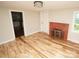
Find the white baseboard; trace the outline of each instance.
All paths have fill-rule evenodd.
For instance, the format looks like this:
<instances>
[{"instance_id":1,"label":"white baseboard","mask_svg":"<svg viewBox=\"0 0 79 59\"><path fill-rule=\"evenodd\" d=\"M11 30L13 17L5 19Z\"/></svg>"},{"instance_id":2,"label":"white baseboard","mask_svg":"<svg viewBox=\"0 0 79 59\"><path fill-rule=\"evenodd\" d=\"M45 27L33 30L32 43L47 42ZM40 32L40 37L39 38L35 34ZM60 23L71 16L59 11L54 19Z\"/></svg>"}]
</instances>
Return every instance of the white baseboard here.
<instances>
[{"instance_id":1,"label":"white baseboard","mask_svg":"<svg viewBox=\"0 0 79 59\"><path fill-rule=\"evenodd\" d=\"M77 40L70 40L69 38L69 41L79 44L79 41Z\"/></svg>"},{"instance_id":2,"label":"white baseboard","mask_svg":"<svg viewBox=\"0 0 79 59\"><path fill-rule=\"evenodd\" d=\"M14 41L15 39L16 38L12 38L12 39L1 42L0 41L0 45L3 44L7 43L11 41ZM25 35L26 36L28 36L38 32L40 31L35 31L37 32L33 32Z\"/></svg>"},{"instance_id":3,"label":"white baseboard","mask_svg":"<svg viewBox=\"0 0 79 59\"><path fill-rule=\"evenodd\" d=\"M39 31L35 31L37 32L33 32L25 35L26 36L28 36L38 32L41 32Z\"/></svg>"},{"instance_id":4,"label":"white baseboard","mask_svg":"<svg viewBox=\"0 0 79 59\"><path fill-rule=\"evenodd\" d=\"M7 43L11 41L14 41L16 39L12 39L2 42L0 42L0 45L3 44Z\"/></svg>"}]
</instances>

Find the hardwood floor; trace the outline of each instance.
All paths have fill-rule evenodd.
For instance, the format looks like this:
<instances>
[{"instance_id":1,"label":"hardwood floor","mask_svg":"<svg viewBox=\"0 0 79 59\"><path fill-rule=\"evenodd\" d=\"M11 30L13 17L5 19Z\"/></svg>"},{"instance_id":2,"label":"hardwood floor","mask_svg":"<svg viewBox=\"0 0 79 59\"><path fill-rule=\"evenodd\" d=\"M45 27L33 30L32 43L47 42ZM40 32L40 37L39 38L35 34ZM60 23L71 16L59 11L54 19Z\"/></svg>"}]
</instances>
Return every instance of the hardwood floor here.
<instances>
[{"instance_id":1,"label":"hardwood floor","mask_svg":"<svg viewBox=\"0 0 79 59\"><path fill-rule=\"evenodd\" d=\"M17 40L1 45L0 46L0 55L1 59L3 56L4 58L8 57L11 58L9 57L14 58L12 57L18 58L16 57L21 58L21 57L24 58L22 57L33 58L46 58L51 57L58 58L59 57L63 58L72 57L70 58L77 57L75 58L79 57L79 44L74 43L69 41L64 41L60 39L54 39L50 37L50 36L45 33L41 32L37 32L39 33L36 33L32 35L26 37L22 36L15 39Z\"/></svg>"}]
</instances>

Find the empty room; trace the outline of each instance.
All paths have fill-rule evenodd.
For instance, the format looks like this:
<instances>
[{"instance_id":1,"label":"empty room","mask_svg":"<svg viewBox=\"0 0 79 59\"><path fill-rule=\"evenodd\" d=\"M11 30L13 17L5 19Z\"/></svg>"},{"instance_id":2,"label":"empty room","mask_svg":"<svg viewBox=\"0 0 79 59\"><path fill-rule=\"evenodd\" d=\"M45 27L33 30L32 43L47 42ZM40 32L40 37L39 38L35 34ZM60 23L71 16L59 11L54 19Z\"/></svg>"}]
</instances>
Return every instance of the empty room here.
<instances>
[{"instance_id":1,"label":"empty room","mask_svg":"<svg viewBox=\"0 0 79 59\"><path fill-rule=\"evenodd\" d=\"M0 58L79 58L79 1L0 1Z\"/></svg>"}]
</instances>

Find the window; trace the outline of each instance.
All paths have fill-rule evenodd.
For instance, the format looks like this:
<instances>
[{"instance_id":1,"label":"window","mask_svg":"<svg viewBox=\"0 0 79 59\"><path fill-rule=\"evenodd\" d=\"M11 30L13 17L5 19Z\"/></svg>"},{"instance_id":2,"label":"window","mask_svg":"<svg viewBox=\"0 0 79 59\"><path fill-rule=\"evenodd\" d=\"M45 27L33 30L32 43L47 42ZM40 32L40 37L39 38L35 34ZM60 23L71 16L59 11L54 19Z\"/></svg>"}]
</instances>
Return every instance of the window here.
<instances>
[{"instance_id":1,"label":"window","mask_svg":"<svg viewBox=\"0 0 79 59\"><path fill-rule=\"evenodd\" d=\"M79 12L75 12L74 15L74 31L79 32Z\"/></svg>"}]
</instances>

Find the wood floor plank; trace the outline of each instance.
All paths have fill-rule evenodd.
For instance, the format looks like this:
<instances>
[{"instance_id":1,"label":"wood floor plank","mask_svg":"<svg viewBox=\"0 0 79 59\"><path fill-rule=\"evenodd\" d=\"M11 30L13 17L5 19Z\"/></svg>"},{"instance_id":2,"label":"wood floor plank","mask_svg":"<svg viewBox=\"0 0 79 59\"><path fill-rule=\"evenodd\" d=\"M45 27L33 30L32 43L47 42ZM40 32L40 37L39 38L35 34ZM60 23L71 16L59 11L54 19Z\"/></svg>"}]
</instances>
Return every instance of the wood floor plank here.
<instances>
[{"instance_id":1,"label":"wood floor plank","mask_svg":"<svg viewBox=\"0 0 79 59\"><path fill-rule=\"evenodd\" d=\"M47 46L45 46L46 44L45 45L41 43L41 45L38 44L37 43L39 43L38 41L36 44L34 43L35 41L34 40L28 41L31 42L34 45L35 44L35 48L37 48L37 47L41 47L40 49L42 50L42 52L41 53L43 53L43 51L47 51L50 50L50 49L52 46L48 46L48 49ZM54 47L55 45L53 45L52 51L57 51L55 53L59 53L60 56L61 54L67 57L67 56L65 55L66 53L63 53L60 51L61 49L58 49L56 47ZM53 56L52 54L50 56L46 54L47 55L47 57L50 57L52 55ZM36 44L37 44L38 46L36 46ZM43 45L43 47L41 47ZM68 55L68 53L67 54ZM27 40L26 40L27 41ZM43 41L43 40L42 41ZM33 41L34 41L34 42ZM38 49L37 50L38 50ZM47 49L47 50L46 49ZM45 54L45 53L44 53Z\"/></svg>"},{"instance_id":2,"label":"wood floor plank","mask_svg":"<svg viewBox=\"0 0 79 59\"><path fill-rule=\"evenodd\" d=\"M57 58L60 57L58 58L62 57L60 58L66 58L70 57L68 58L72 57L71 58L75 57L78 58L79 56L79 44L74 43L69 41L65 41L60 39L54 39L52 38L47 34L43 32L39 32L32 35L28 36L27 37L23 36L16 38L17 39L13 41L5 44L0 45L0 58L4 58L2 57L7 58L5 57L12 58L24 58L22 57L26 58L24 57L29 58L48 58L52 57L55 58L53 57Z\"/></svg>"}]
</instances>

